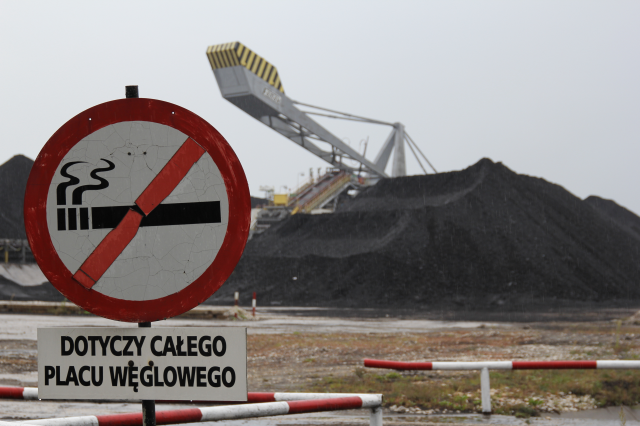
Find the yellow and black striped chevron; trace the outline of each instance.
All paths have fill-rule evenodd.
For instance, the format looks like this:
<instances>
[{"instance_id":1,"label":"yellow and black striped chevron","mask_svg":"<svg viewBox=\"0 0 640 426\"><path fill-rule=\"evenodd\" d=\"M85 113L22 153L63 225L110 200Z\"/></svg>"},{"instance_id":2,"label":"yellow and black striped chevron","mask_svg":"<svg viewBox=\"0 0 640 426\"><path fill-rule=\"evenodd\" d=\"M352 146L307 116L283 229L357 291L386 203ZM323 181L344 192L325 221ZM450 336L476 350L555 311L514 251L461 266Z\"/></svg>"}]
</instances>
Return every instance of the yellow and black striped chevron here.
<instances>
[{"instance_id":1,"label":"yellow and black striped chevron","mask_svg":"<svg viewBox=\"0 0 640 426\"><path fill-rule=\"evenodd\" d=\"M213 70L217 69L241 65L258 76L284 94L284 89L280 80L276 67L274 66L239 42L228 43L209 46L207 50L207 56Z\"/></svg>"}]
</instances>

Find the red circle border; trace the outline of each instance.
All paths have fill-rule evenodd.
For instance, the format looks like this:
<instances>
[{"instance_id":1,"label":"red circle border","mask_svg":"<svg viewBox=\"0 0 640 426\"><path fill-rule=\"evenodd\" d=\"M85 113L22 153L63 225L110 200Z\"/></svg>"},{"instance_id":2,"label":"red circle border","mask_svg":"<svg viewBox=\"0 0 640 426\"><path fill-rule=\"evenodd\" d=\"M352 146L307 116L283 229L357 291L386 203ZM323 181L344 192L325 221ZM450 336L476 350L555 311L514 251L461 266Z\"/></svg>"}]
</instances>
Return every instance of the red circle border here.
<instances>
[{"instance_id":1,"label":"red circle border","mask_svg":"<svg viewBox=\"0 0 640 426\"><path fill-rule=\"evenodd\" d=\"M68 121L48 140L36 159L28 179L24 205L25 226L28 240L35 258L45 276L67 299L92 313L109 319L127 322L150 322L170 318L188 311L201 303L217 291L232 273L242 254L248 238L250 223L250 198L248 185L244 171L235 153L223 136L210 124L194 113L177 105L155 99L131 98L110 101L85 110ZM104 127L123 121L149 121L172 127L192 138L206 150L220 170L226 187L229 204L229 220L224 240L213 262L201 276L181 291L162 298L146 301L131 301L113 298L85 288L74 280L71 273L62 262L53 246L47 225L46 206L48 191L57 167L71 148L86 136Z\"/></svg>"}]
</instances>

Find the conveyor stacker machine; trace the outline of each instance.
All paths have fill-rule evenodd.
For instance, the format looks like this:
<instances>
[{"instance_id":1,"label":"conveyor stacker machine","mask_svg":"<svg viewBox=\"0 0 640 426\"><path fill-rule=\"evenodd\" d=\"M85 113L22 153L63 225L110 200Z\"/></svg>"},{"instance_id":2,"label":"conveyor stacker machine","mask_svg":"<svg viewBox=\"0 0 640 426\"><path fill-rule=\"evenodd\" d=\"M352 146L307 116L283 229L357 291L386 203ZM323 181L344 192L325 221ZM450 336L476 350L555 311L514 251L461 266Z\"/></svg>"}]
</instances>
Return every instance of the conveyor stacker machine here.
<instances>
[{"instance_id":1,"label":"conveyor stacker machine","mask_svg":"<svg viewBox=\"0 0 640 426\"><path fill-rule=\"evenodd\" d=\"M395 177L406 175L405 148L405 140L426 175L426 171L414 149L415 148L434 171L433 167L415 143L409 136L401 123L389 123L313 106L292 100L286 95L276 67L238 41L210 46L207 50L208 58L223 97L253 117L332 165L350 174L363 174L371 178L372 182L389 176L385 171L393 150L394 154L390 176ZM375 124L390 125L392 130L381 149L373 161L366 158L311 118L310 115L321 116ZM298 106L307 108L302 111Z\"/></svg>"}]
</instances>

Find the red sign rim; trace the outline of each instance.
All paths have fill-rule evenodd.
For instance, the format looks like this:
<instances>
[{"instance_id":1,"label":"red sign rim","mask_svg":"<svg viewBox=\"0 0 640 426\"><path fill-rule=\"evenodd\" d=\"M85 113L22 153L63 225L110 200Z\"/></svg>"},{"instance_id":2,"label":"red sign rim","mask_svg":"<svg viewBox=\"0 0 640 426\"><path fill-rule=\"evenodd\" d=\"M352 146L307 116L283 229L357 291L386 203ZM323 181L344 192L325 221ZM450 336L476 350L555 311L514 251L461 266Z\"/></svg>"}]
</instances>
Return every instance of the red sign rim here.
<instances>
[{"instance_id":1,"label":"red sign rim","mask_svg":"<svg viewBox=\"0 0 640 426\"><path fill-rule=\"evenodd\" d=\"M189 110L167 102L151 99L132 98L110 101L85 110L68 121L48 140L36 159L28 179L24 205L24 214L26 233L34 256L43 273L55 287L69 300L89 312L109 319L130 322L149 322L170 318L185 312L200 304L220 288L233 271L241 256L247 241L250 224L250 198L247 180L240 162L229 144L217 130L203 119ZM129 301L110 297L84 287L72 278L72 274L61 261L53 245L46 222L46 206L48 191L58 165L73 146L86 136L104 127L123 121L149 121L173 127L197 141L213 159L220 171L226 187L229 204L229 219L225 238L214 261L200 277L181 291L159 299L144 301Z\"/></svg>"}]
</instances>

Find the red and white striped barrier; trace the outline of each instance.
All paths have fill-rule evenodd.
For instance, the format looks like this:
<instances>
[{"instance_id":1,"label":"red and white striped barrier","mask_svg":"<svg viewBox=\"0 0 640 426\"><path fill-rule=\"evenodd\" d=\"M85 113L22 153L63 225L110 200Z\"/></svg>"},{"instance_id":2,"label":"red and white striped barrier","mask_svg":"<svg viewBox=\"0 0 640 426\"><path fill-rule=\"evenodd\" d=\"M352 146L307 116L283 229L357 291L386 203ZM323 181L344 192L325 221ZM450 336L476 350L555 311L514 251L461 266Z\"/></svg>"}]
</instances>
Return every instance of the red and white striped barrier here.
<instances>
[{"instance_id":1,"label":"red and white striped barrier","mask_svg":"<svg viewBox=\"0 0 640 426\"><path fill-rule=\"evenodd\" d=\"M489 370L544 370L571 369L640 369L640 361L620 360L599 360L577 361L492 361L470 362L411 362L365 359L364 367L401 370L481 370L481 388L482 412L487 414L491 413L490 383Z\"/></svg>"},{"instance_id":2,"label":"red and white striped barrier","mask_svg":"<svg viewBox=\"0 0 640 426\"><path fill-rule=\"evenodd\" d=\"M337 398L295 401L286 401L230 406L195 408L161 411L156 411L156 423L160 425L240 419L306 413L353 409L367 408L372 410L370 421L371 426L382 426L381 406L382 402L382 395L362 395ZM142 413L132 413L97 416L87 416L52 419L32 420L20 423L27 424L50 426L104 426L108 425L129 426L142 426Z\"/></svg>"},{"instance_id":3,"label":"red and white striped barrier","mask_svg":"<svg viewBox=\"0 0 640 426\"><path fill-rule=\"evenodd\" d=\"M0 387L0 399L15 399L34 400L38 400L38 389L31 387Z\"/></svg>"},{"instance_id":4,"label":"red and white striped barrier","mask_svg":"<svg viewBox=\"0 0 640 426\"><path fill-rule=\"evenodd\" d=\"M383 398L382 394L338 394L314 393L248 392L248 404L243 405L195 408L160 411L156 412L156 421L158 425L209 421L226 420L304 413L366 408L371 409L370 426L382 426L382 407ZM54 419L32 420L13 424L32 424L52 426L66 425L75 426L93 426L116 425L120 426L135 425L142 425L142 413L137 413L96 416L88 416ZM38 400L38 388L6 387L0 387L0 399L15 399ZM156 401L160 402L176 402L182 403L186 401ZM5 425L0 421L0 426Z\"/></svg>"},{"instance_id":5,"label":"red and white striped barrier","mask_svg":"<svg viewBox=\"0 0 640 426\"><path fill-rule=\"evenodd\" d=\"M202 400L193 401L175 400L158 400L157 403L183 403L187 402L196 403L211 403L238 404L255 403L310 400L329 399L351 397L370 398L372 394L325 393L296 393L274 392L248 392L246 402L235 402ZM38 388L32 387L4 387L0 386L0 399L10 399L39 400L38 395ZM382 402L382 395L374 394L373 396L378 397ZM95 403L95 400L90 401Z\"/></svg>"},{"instance_id":6,"label":"red and white striped barrier","mask_svg":"<svg viewBox=\"0 0 640 426\"><path fill-rule=\"evenodd\" d=\"M337 393L296 393L274 392L248 392L248 403L259 402L269 402L292 401L314 400L325 399L335 399L349 397L359 397L362 399L367 399L373 396L379 399L381 405L383 396L380 394L359 394Z\"/></svg>"},{"instance_id":7,"label":"red and white striped barrier","mask_svg":"<svg viewBox=\"0 0 640 426\"><path fill-rule=\"evenodd\" d=\"M410 362L364 359L364 366L371 368L379 368L399 370L481 370L485 368L492 370L529 370L552 369L640 369L640 361L616 360L574 361L499 361L477 362Z\"/></svg>"}]
</instances>

